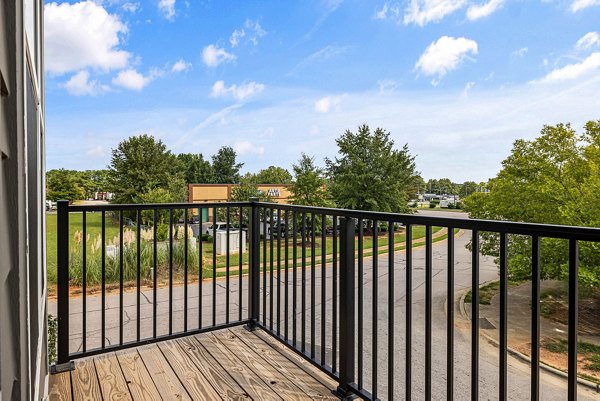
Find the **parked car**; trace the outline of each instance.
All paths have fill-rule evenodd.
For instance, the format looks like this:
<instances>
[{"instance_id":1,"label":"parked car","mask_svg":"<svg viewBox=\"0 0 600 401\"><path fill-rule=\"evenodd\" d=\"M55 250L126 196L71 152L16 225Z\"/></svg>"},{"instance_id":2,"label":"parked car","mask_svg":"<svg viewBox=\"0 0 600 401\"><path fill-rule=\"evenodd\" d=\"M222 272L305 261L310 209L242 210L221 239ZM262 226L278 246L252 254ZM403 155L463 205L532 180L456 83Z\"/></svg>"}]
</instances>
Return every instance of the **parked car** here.
<instances>
[{"instance_id":1,"label":"parked car","mask_svg":"<svg viewBox=\"0 0 600 401\"><path fill-rule=\"evenodd\" d=\"M227 230L228 225L224 222L216 222L216 225L211 224L206 228L205 233L205 234L210 235L216 230L217 231L222 231ZM234 228L230 223L229 228L230 230L234 229Z\"/></svg>"}]
</instances>

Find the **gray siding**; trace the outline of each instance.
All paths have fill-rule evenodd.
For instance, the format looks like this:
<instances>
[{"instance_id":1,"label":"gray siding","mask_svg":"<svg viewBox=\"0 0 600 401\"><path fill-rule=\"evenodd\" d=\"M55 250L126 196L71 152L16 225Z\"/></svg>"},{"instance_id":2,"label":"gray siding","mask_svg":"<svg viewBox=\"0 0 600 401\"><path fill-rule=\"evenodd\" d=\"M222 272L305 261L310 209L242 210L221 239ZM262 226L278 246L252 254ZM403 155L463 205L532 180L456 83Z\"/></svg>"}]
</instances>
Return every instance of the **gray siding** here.
<instances>
[{"instance_id":1,"label":"gray siding","mask_svg":"<svg viewBox=\"0 0 600 401\"><path fill-rule=\"evenodd\" d=\"M44 207L45 196L44 169L44 138L42 56L42 0L33 0L0 1L0 401L13 400L40 400L44 398L47 380L46 319L45 218Z\"/></svg>"}]
</instances>

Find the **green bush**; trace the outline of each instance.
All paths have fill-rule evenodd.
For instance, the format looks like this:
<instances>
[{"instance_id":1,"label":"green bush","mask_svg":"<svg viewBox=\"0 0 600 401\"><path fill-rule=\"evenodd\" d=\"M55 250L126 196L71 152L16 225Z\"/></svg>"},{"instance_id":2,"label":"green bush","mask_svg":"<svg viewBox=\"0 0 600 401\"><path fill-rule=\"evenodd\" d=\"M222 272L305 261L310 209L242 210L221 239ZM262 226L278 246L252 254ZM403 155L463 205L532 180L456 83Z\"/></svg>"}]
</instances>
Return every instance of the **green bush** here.
<instances>
[{"instance_id":1,"label":"green bush","mask_svg":"<svg viewBox=\"0 0 600 401\"><path fill-rule=\"evenodd\" d=\"M49 364L53 364L57 359L57 331L58 327L57 318L52 315L48 315L47 317L48 335L47 339L48 345L48 360Z\"/></svg>"},{"instance_id":2,"label":"green bush","mask_svg":"<svg viewBox=\"0 0 600 401\"><path fill-rule=\"evenodd\" d=\"M435 208L437 205L437 203L431 202L429 204L429 208Z\"/></svg>"},{"instance_id":3,"label":"green bush","mask_svg":"<svg viewBox=\"0 0 600 401\"><path fill-rule=\"evenodd\" d=\"M202 234L202 241L205 242L212 243L213 241L213 237L211 235L204 233L206 234Z\"/></svg>"}]
</instances>

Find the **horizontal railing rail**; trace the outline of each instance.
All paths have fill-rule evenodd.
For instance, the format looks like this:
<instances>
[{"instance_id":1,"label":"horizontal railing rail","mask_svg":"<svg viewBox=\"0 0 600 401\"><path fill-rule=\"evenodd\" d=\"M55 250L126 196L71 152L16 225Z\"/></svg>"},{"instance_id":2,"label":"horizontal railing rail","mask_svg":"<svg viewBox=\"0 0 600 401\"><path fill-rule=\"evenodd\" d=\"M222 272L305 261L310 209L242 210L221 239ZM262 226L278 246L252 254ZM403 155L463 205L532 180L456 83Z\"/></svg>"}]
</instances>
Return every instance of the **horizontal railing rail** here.
<instances>
[{"instance_id":1,"label":"horizontal railing rail","mask_svg":"<svg viewBox=\"0 0 600 401\"><path fill-rule=\"evenodd\" d=\"M261 328L340 383L336 393L342 397L358 396L365 399L453 399L456 391L469 392L474 401L480 395L480 290L481 281L480 250L483 238L496 243L499 278L499 334L497 388L499 400L508 400L508 280L509 246L512 236L527 237L531 267L531 329L530 400L540 400L540 328L541 246L543 238L567 239L569 288L568 321L568 399L577 400L577 342L579 242L600 242L600 229L594 228L386 213L259 202L254 198L249 202L223 203L70 206L62 201L58 209L58 363L64 363L75 357L245 323L250 330ZM123 241L125 217L133 229L129 239L136 248L130 263L135 264L135 302L124 302L123 260L125 243L110 249L113 267L118 266L118 340L106 344L106 315L107 303L106 218L117 214L119 241ZM86 342L87 263L86 218L93 213L101 213L101 346L92 349ZM457 354L455 332L455 301L457 294L457 248L455 235L459 230L469 238L469 288L471 292L468 385L455 374L456 357L464 355L464 348ZM81 272L73 268L74 256L69 247L69 215L82 213L83 242ZM82 302L82 349L70 350L69 307L75 302ZM148 233L151 229L152 271L146 291L141 288L141 255L148 251L142 240ZM443 342L434 325L434 294L445 298ZM128 342L123 339L124 308L135 312L136 337ZM211 211L212 243L203 240L203 210ZM140 335L140 317L146 311L155 327L149 336ZM81 301L69 294L76 273L83 277ZM168 252L162 276L168 283L157 280L157 252ZM192 211L199 215L199 240L189 233ZM168 241L162 243L156 239L160 221L168 225ZM157 313L157 291L168 290L163 313ZM183 213L183 238L174 233L178 213ZM188 265L192 243L198 256L196 264ZM183 271L174 268L174 249L183 264ZM169 331L157 336L156 323L167 325ZM180 304L177 329L174 325L174 303ZM151 302L141 308L141 298L152 292ZM415 311L422 306L422 323L416 321ZM190 303L190 292L198 295L194 308ZM422 343L422 356L415 354L416 343ZM441 343L446 362L440 363L439 355ZM197 324L191 325L189 315L193 309ZM443 287L434 281L434 277L444 276ZM422 336L415 330L416 324L425 326ZM239 256L229 250L235 240ZM217 246L226 251L218 257ZM415 282L417 271L423 283ZM413 385L420 376L423 385ZM493 239L481 236L493 232ZM216 233L220 223L225 229ZM196 275L190 282L190 270Z\"/></svg>"}]
</instances>

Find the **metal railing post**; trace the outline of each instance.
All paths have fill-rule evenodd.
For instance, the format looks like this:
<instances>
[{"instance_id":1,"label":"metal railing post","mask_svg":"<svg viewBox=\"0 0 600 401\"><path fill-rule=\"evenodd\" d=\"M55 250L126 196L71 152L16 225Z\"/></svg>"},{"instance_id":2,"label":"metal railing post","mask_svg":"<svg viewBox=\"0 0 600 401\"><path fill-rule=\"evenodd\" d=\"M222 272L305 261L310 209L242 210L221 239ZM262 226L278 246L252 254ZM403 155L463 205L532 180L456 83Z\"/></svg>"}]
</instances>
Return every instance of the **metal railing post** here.
<instances>
[{"instance_id":1,"label":"metal railing post","mask_svg":"<svg viewBox=\"0 0 600 401\"><path fill-rule=\"evenodd\" d=\"M254 197L249 199L251 203L249 220L249 263L248 296L248 317L250 321L246 327L250 331L255 330L258 325L260 310L260 225L259 207L255 204L260 200Z\"/></svg>"},{"instance_id":2,"label":"metal railing post","mask_svg":"<svg viewBox=\"0 0 600 401\"><path fill-rule=\"evenodd\" d=\"M57 373L68 370L73 369L73 364L69 359L69 202L65 200L59 200L57 203L57 324L58 328L57 333L57 364L52 367L52 373Z\"/></svg>"},{"instance_id":3,"label":"metal railing post","mask_svg":"<svg viewBox=\"0 0 600 401\"><path fill-rule=\"evenodd\" d=\"M356 398L349 387L355 380L354 376L355 370L355 271L355 222L353 218L346 217L341 221L340 234L339 311L339 385L335 393L343 399L352 399Z\"/></svg>"}]
</instances>

